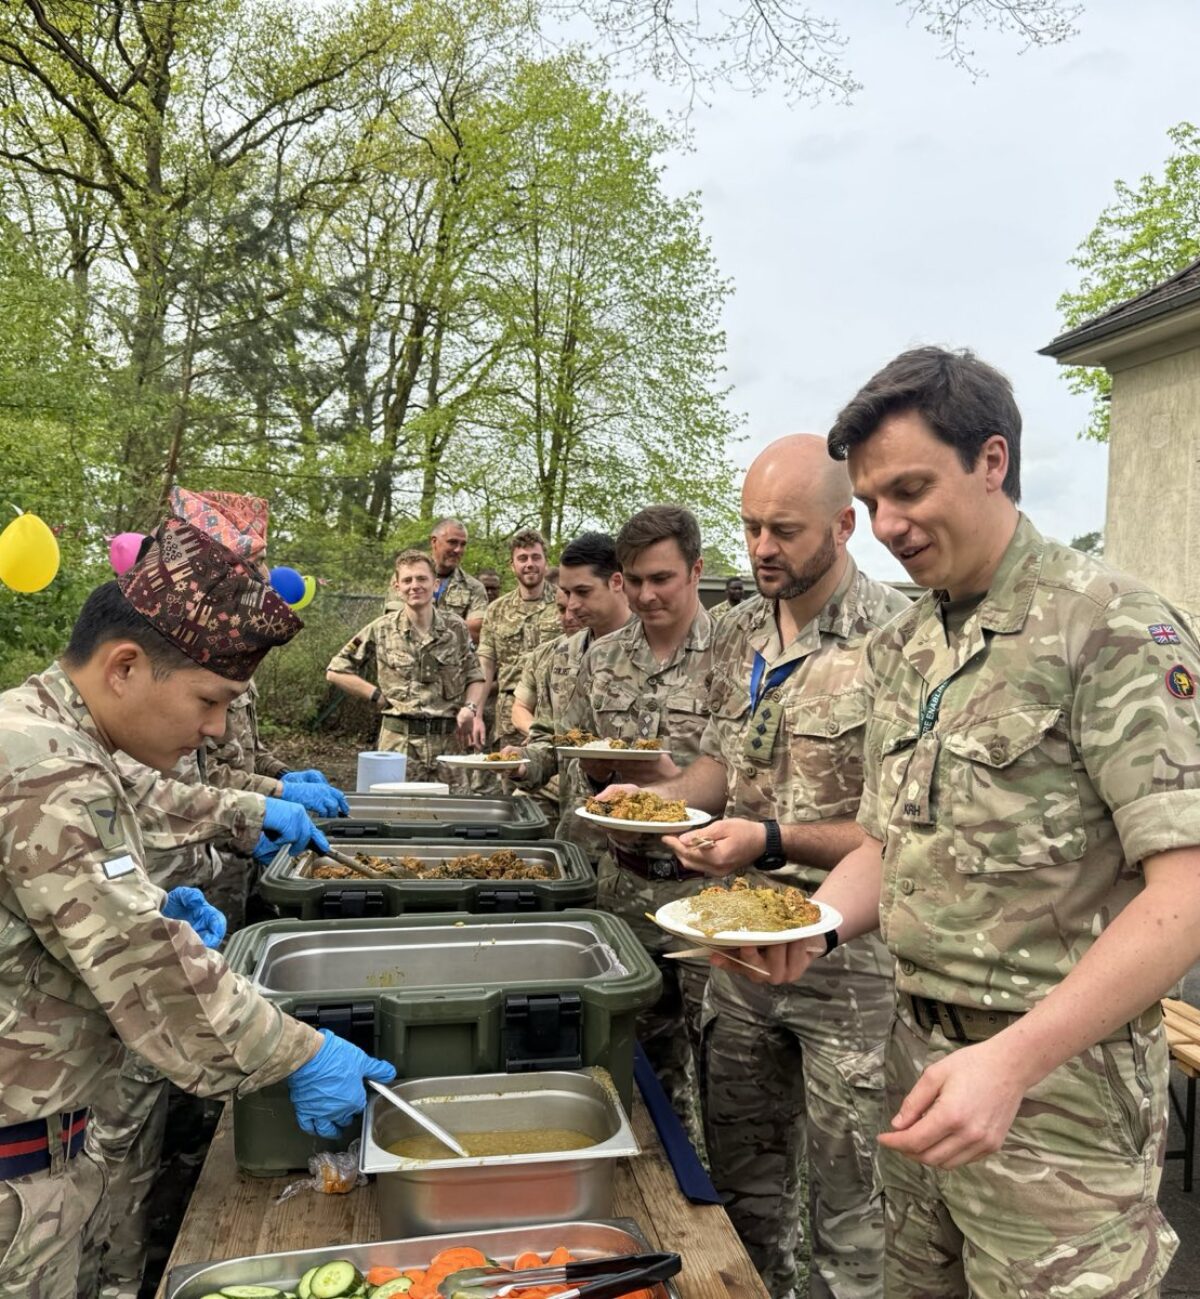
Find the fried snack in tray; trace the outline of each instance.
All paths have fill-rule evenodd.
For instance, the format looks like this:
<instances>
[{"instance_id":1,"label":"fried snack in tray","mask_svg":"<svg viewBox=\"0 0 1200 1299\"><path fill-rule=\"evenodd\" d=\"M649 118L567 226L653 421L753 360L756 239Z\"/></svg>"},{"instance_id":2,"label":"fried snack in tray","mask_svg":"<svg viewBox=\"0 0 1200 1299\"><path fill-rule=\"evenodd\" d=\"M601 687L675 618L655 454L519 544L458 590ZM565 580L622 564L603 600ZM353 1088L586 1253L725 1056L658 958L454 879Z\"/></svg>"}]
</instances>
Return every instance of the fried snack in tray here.
<instances>
[{"instance_id":1,"label":"fried snack in tray","mask_svg":"<svg viewBox=\"0 0 1200 1299\"><path fill-rule=\"evenodd\" d=\"M669 800L654 792L646 790L640 790L634 793L621 795L611 801L604 801L594 798L588 800L585 807L588 812L616 820L650 822L678 823L688 821L686 805L683 800Z\"/></svg>"},{"instance_id":2,"label":"fried snack in tray","mask_svg":"<svg viewBox=\"0 0 1200 1299\"><path fill-rule=\"evenodd\" d=\"M696 929L708 936L727 931L777 932L812 925L820 919L820 910L801 890L791 887L780 889L751 886L745 879L738 879L728 888L718 886L704 889L690 901L689 922Z\"/></svg>"},{"instance_id":3,"label":"fried snack in tray","mask_svg":"<svg viewBox=\"0 0 1200 1299\"><path fill-rule=\"evenodd\" d=\"M445 879L465 879L542 880L555 878L553 872L544 865L525 861L510 850L505 849L488 856L476 853L466 854L437 863L428 863L411 856L387 858L356 852L355 857L361 868L358 873L347 866L320 858L309 873L312 878L335 880L353 878L426 880Z\"/></svg>"}]
</instances>

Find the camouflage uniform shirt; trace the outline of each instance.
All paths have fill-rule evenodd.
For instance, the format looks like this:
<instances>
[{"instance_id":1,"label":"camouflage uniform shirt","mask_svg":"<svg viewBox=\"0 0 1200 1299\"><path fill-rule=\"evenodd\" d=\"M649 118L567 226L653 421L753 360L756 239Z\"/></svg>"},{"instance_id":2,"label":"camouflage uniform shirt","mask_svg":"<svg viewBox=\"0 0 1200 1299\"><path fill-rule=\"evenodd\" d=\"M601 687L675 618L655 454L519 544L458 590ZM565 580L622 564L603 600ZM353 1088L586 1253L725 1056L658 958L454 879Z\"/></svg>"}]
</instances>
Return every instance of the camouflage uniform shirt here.
<instances>
[{"instance_id":1,"label":"camouflage uniform shirt","mask_svg":"<svg viewBox=\"0 0 1200 1299\"><path fill-rule=\"evenodd\" d=\"M483 616L488 607L487 590L479 580L464 573L461 567L456 567L446 580L435 575L434 599L435 607L443 611L455 614L465 621L471 618ZM406 607L402 594L389 586L385 602L385 613L391 613ZM445 584L439 596L438 591L444 580Z\"/></svg>"},{"instance_id":2,"label":"camouflage uniform shirt","mask_svg":"<svg viewBox=\"0 0 1200 1299\"><path fill-rule=\"evenodd\" d=\"M257 714L258 688L252 679L248 689L231 703L228 710L226 731L220 739L206 741L205 749L207 764L203 780L220 787L249 787L265 794L274 793L269 787L288 770L285 764L261 742ZM231 783L230 771L238 771L264 778L255 785L238 786Z\"/></svg>"},{"instance_id":3,"label":"camouflage uniform shirt","mask_svg":"<svg viewBox=\"0 0 1200 1299\"><path fill-rule=\"evenodd\" d=\"M869 635L910 604L904 596L859 572L852 560L829 602L786 648L781 646L775 619L775 601L748 600L726 614L714 632L711 714L700 750L722 764L727 773L728 801L725 816L793 823L851 818L856 814L862 790L863 748L868 701L864 683L864 642ZM763 689L757 709L751 709L750 684L756 653L763 657L765 683L775 671L796 665L777 685ZM827 873L822 869L802 865L788 870L814 889Z\"/></svg>"},{"instance_id":4,"label":"camouflage uniform shirt","mask_svg":"<svg viewBox=\"0 0 1200 1299\"><path fill-rule=\"evenodd\" d=\"M561 629L555 599L555 588L547 582L540 600L522 600L520 587L504 595L487 606L479 639L479 656L491 660L495 665L497 686L496 739L506 738L512 733L511 714L513 693L519 680L524 656L546 641L561 637Z\"/></svg>"},{"instance_id":5,"label":"camouflage uniform shirt","mask_svg":"<svg viewBox=\"0 0 1200 1299\"><path fill-rule=\"evenodd\" d=\"M145 836L113 755L63 669L55 666L0 697L0 906L5 923L0 935L0 1120L7 1124L82 1108L109 1084L128 1046L182 1087L204 1094L248 1092L284 1078L310 1057L319 1041L312 1030L283 1014L200 943L189 926L159 914L164 895L144 874ZM231 797L245 804L232 826L238 845L250 850L260 829L261 800L198 787L188 812L163 812L153 835L169 829L177 840L208 838L227 829Z\"/></svg>"},{"instance_id":6,"label":"camouflage uniform shirt","mask_svg":"<svg viewBox=\"0 0 1200 1299\"><path fill-rule=\"evenodd\" d=\"M867 648L872 687L864 793L858 821L883 847L882 935L897 960L900 990L946 1002L1018 1012L1027 1010L1064 978L1102 931L1144 886L1139 863L1149 855L1200 843L1200 719L1197 712L1200 647L1181 613L1145 585L1071 549L1044 539L1023 515L989 590L958 631L948 630L937 594L929 593L876 637Z\"/></svg>"},{"instance_id":7,"label":"camouflage uniform shirt","mask_svg":"<svg viewBox=\"0 0 1200 1299\"><path fill-rule=\"evenodd\" d=\"M463 702L466 686L484 678L465 622L456 615L435 609L429 634L423 636L411 623L405 611L385 615L362 628L330 661L329 671L363 676L372 657L375 661L378 685L386 701L385 715L396 717L413 716L455 717Z\"/></svg>"}]
</instances>

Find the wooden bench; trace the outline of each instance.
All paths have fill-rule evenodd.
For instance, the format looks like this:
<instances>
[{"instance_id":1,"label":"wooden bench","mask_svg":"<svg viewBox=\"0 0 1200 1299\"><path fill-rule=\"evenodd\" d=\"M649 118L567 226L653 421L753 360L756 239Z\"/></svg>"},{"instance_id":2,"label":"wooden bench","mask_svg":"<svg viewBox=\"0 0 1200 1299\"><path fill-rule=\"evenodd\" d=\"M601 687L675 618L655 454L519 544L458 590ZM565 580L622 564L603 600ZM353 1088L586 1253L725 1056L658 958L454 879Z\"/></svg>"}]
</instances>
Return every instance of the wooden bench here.
<instances>
[{"instance_id":1,"label":"wooden bench","mask_svg":"<svg viewBox=\"0 0 1200 1299\"><path fill-rule=\"evenodd\" d=\"M1166 1031L1172 1062L1182 1073L1186 1081L1185 1101L1181 1104L1172 1086L1170 1090L1170 1099L1184 1131L1184 1144L1182 1149L1167 1151L1165 1159L1184 1159L1183 1188L1186 1193L1192 1191L1193 1175L1193 1163L1196 1135L1196 1096L1197 1080L1200 1076L1200 1010L1183 1001L1167 998L1162 1003Z\"/></svg>"}]
</instances>

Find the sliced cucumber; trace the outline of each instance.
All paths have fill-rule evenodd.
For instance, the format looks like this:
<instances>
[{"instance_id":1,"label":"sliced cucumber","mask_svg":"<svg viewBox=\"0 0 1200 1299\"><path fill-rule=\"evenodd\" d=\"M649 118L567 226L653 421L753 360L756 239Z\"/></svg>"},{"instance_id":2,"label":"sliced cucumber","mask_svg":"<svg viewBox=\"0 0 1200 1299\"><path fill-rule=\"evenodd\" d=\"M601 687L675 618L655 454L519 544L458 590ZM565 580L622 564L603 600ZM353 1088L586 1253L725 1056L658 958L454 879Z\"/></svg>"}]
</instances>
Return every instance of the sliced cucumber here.
<instances>
[{"instance_id":1,"label":"sliced cucumber","mask_svg":"<svg viewBox=\"0 0 1200 1299\"><path fill-rule=\"evenodd\" d=\"M337 1260L318 1267L310 1282L310 1299L341 1299L345 1296L349 1296L361 1285L363 1278L353 1264L343 1260Z\"/></svg>"},{"instance_id":2,"label":"sliced cucumber","mask_svg":"<svg viewBox=\"0 0 1200 1299\"><path fill-rule=\"evenodd\" d=\"M300 1278L297 1287L298 1299L311 1299L311 1282L320 1267L315 1266L307 1270Z\"/></svg>"},{"instance_id":3,"label":"sliced cucumber","mask_svg":"<svg viewBox=\"0 0 1200 1299\"><path fill-rule=\"evenodd\" d=\"M235 1285L222 1287L221 1294L226 1299L282 1299L283 1292L277 1288L254 1285Z\"/></svg>"},{"instance_id":4,"label":"sliced cucumber","mask_svg":"<svg viewBox=\"0 0 1200 1299\"><path fill-rule=\"evenodd\" d=\"M398 1299L399 1296L407 1294L413 1283L412 1279L406 1275L382 1283L371 1292L371 1299Z\"/></svg>"}]
</instances>

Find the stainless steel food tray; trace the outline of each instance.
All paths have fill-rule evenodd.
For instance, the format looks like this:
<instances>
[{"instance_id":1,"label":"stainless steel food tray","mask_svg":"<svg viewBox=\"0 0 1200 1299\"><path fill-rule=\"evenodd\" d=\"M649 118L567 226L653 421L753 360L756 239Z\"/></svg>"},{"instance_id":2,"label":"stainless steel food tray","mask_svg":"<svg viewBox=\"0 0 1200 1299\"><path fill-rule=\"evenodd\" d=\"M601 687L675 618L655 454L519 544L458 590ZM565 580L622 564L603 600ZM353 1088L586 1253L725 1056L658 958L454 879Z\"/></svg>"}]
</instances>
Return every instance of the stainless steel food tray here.
<instances>
[{"instance_id":1,"label":"stainless steel food tray","mask_svg":"<svg viewBox=\"0 0 1200 1299\"><path fill-rule=\"evenodd\" d=\"M166 1284L166 1299L197 1299L228 1285L256 1284L294 1290L301 1275L311 1267L343 1258L363 1271L372 1266L425 1267L435 1254L451 1246L472 1246L501 1263L511 1264L520 1253L531 1249L545 1257L560 1243L579 1259L642 1252L653 1248L636 1221L621 1218L563 1223L352 1244L183 1265L171 1269ZM675 1285L671 1281L658 1288L672 1299L680 1299Z\"/></svg>"},{"instance_id":2,"label":"stainless steel food tray","mask_svg":"<svg viewBox=\"0 0 1200 1299\"><path fill-rule=\"evenodd\" d=\"M251 977L256 987L269 994L341 994L389 989L451 988L542 981L567 982L621 977L626 971L610 944L587 922L544 921L514 924L498 920L493 923L431 925L413 929L381 928L323 928L319 921L299 925L295 930L269 934Z\"/></svg>"}]
</instances>

